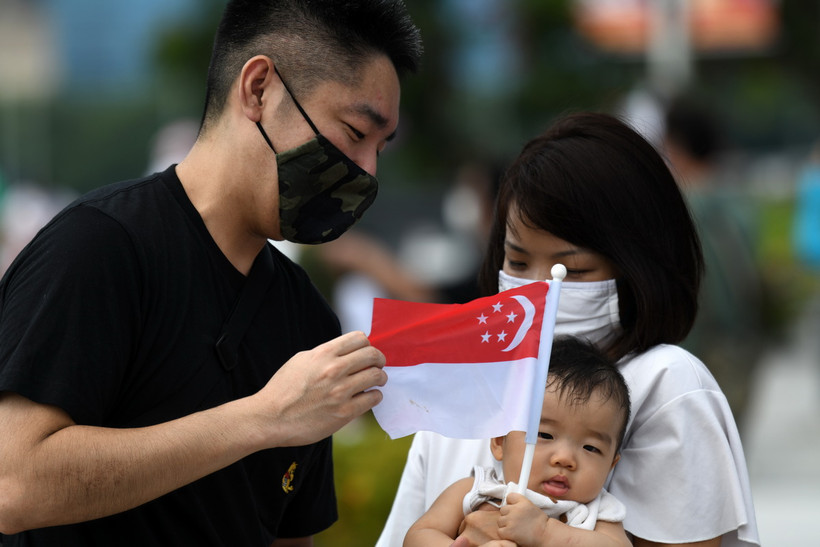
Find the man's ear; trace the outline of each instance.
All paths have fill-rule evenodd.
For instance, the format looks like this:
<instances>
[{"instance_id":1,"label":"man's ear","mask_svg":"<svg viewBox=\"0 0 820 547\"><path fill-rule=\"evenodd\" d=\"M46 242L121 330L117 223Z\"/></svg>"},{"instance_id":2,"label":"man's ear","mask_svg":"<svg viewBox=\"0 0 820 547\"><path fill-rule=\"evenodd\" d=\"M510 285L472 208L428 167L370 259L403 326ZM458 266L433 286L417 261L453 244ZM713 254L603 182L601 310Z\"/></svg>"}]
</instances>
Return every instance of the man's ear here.
<instances>
[{"instance_id":1,"label":"man's ear","mask_svg":"<svg viewBox=\"0 0 820 547\"><path fill-rule=\"evenodd\" d=\"M269 57L262 55L257 55L246 62L241 71L238 79L236 92L243 112L252 122L260 122L265 104L269 102L281 100L282 88L281 81L275 71L273 62Z\"/></svg>"},{"instance_id":2,"label":"man's ear","mask_svg":"<svg viewBox=\"0 0 820 547\"><path fill-rule=\"evenodd\" d=\"M491 452L494 458L498 461L503 461L503 447L506 436L500 436L500 437L490 438L490 446Z\"/></svg>"}]
</instances>

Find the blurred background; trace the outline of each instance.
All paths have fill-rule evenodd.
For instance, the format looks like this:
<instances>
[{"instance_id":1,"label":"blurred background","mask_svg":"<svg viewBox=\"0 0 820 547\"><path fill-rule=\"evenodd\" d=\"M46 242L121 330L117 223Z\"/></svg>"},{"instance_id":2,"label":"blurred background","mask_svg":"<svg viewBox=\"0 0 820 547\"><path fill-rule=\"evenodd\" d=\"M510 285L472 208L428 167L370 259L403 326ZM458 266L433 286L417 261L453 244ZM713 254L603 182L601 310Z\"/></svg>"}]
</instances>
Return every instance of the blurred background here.
<instances>
[{"instance_id":1,"label":"blurred background","mask_svg":"<svg viewBox=\"0 0 820 547\"><path fill-rule=\"evenodd\" d=\"M411 0L408 7L422 31L426 51L420 73L403 83L401 128L379 164L380 197L354 232L323 248L281 247L307 268L340 315L345 329L368 329L372 296L459 303L475 297L474 277L491 213L489 209L501 172L522 145L562 113L579 110L607 111L627 118L665 155L677 176L701 227L709 268L700 320L686 344L710 366L731 400L744 438L764 544L805 545L820 537L808 518L819 509L820 387L818 280L820 276L820 9L818 0ZM0 270L4 268L44 223L75 196L109 182L142 176L180 160L194 139L204 104L204 85L213 33L225 0L0 0ZM390 441L368 414L336 435L337 475L341 520L317 539L317 545L371 545L388 514L410 439ZM782 501L797 499L797 511Z\"/></svg>"}]
</instances>

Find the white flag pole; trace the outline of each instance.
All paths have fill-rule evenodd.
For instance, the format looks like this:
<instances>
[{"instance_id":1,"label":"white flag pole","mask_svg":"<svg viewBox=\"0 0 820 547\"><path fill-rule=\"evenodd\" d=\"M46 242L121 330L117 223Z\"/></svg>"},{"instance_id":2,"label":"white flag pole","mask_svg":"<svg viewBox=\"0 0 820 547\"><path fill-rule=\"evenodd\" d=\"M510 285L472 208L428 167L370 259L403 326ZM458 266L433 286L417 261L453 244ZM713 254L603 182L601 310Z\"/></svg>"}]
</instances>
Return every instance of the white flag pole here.
<instances>
[{"instance_id":1,"label":"white flag pole","mask_svg":"<svg viewBox=\"0 0 820 547\"><path fill-rule=\"evenodd\" d=\"M563 264L555 264L551 270L552 279L546 297L544 313L542 320L536 373L532 387L531 404L525 439L526 445L518 485L518 493L524 494L526 491L532 465L534 451L537 440L546 385L558 304L562 282L568 272Z\"/></svg>"}]
</instances>

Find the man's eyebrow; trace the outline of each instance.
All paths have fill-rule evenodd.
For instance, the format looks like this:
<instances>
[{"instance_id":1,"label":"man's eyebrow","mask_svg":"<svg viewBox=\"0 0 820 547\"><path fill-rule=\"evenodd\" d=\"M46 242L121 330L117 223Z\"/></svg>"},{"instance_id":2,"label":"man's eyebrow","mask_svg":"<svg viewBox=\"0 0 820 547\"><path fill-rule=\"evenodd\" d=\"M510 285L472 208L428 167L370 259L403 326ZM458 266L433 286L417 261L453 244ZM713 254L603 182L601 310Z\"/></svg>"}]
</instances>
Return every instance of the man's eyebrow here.
<instances>
[{"instance_id":1,"label":"man's eyebrow","mask_svg":"<svg viewBox=\"0 0 820 547\"><path fill-rule=\"evenodd\" d=\"M350 109L355 113L366 117L379 128L383 128L387 126L388 122L387 118L377 111L370 105L366 103L356 103ZM385 139L389 141L394 139L396 135L396 130Z\"/></svg>"}]
</instances>

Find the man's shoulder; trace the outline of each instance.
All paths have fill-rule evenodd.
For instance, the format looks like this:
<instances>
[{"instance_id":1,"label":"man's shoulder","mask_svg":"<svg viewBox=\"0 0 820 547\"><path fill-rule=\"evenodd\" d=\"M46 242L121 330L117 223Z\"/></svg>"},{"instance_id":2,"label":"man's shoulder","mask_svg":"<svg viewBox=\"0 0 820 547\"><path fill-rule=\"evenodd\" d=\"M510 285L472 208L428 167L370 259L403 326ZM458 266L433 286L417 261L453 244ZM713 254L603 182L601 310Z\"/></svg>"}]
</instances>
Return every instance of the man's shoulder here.
<instances>
[{"instance_id":1,"label":"man's shoulder","mask_svg":"<svg viewBox=\"0 0 820 547\"><path fill-rule=\"evenodd\" d=\"M88 206L110 214L119 215L138 212L149 206L161 206L165 200L161 197L170 197L169 185L166 179L166 173L156 173L150 176L111 183L90 191L79 198L69 207Z\"/></svg>"},{"instance_id":2,"label":"man's shoulder","mask_svg":"<svg viewBox=\"0 0 820 547\"><path fill-rule=\"evenodd\" d=\"M188 234L197 234L199 227L193 214L194 210L176 176L172 167L165 171L140 178L121 181L102 186L83 195L65 209L61 223L94 222L95 218L102 222L118 225L132 242L137 245L141 241L147 241L153 246L180 242Z\"/></svg>"}]
</instances>

